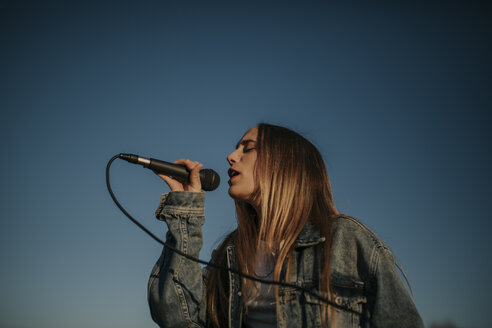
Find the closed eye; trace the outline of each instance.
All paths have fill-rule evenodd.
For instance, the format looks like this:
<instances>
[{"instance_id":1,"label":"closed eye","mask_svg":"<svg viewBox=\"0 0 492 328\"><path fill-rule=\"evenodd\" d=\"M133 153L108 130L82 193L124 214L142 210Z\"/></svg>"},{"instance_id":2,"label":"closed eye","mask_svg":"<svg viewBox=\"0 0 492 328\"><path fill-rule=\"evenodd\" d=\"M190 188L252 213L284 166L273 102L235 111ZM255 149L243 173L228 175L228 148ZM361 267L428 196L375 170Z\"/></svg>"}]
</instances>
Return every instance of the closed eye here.
<instances>
[{"instance_id":1,"label":"closed eye","mask_svg":"<svg viewBox=\"0 0 492 328\"><path fill-rule=\"evenodd\" d=\"M251 148L243 148L243 153L247 153L253 150L255 150L257 149L253 147Z\"/></svg>"},{"instance_id":2,"label":"closed eye","mask_svg":"<svg viewBox=\"0 0 492 328\"><path fill-rule=\"evenodd\" d=\"M253 146L257 145L256 144L256 140L246 139L248 140L243 140L237 143L236 148L237 149L241 146L243 146L244 147L243 150L244 152L244 148L246 148L250 145ZM256 148L252 147L247 149L250 149L248 150L254 149Z\"/></svg>"}]
</instances>

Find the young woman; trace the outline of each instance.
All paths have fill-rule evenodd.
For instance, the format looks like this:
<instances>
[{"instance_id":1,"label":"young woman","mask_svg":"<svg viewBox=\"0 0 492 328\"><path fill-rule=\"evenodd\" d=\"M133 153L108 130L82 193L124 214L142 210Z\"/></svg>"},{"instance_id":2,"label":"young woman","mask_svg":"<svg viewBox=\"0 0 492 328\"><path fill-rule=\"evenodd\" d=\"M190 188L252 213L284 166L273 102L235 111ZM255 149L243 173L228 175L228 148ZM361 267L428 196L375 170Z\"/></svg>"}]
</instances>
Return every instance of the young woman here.
<instances>
[{"instance_id":1,"label":"young woman","mask_svg":"<svg viewBox=\"0 0 492 328\"><path fill-rule=\"evenodd\" d=\"M260 124L246 132L227 159L230 166L229 194L235 200L238 228L228 235L212 256L212 262L259 278L289 283L291 286L274 286L253 281L226 270L206 268L165 248L152 271L148 286L149 303L153 320L162 327L423 327L422 320L395 269L395 262L389 249L369 230L355 219L339 214L333 202L329 179L320 153L310 142L295 132L282 127L266 124ZM167 242L189 255L198 257L202 244L201 226L204 222L204 194L201 190L199 171L202 165L197 162L182 159L175 162L186 166L190 172L190 180L182 182L160 174L172 191L162 197L155 216L168 224Z\"/></svg>"}]
</instances>

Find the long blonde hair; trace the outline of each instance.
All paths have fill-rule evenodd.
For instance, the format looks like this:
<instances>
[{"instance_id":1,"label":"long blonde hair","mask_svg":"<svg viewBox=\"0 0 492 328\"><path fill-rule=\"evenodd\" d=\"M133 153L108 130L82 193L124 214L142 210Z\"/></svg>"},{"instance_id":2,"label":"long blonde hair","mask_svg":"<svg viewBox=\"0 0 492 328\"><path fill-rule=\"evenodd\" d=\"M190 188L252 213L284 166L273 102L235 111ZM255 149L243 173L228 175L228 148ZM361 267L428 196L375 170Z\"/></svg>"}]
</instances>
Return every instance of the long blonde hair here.
<instances>
[{"instance_id":1,"label":"long blonde hair","mask_svg":"<svg viewBox=\"0 0 492 328\"><path fill-rule=\"evenodd\" d=\"M327 239L322 250L325 255L320 266L318 290L327 298L331 299L329 260L331 235L333 218L338 217L338 212L334 204L329 179L322 156L313 144L296 132L283 127L262 123L257 126L258 132L256 147L257 155L255 170L257 181L252 197L255 204L259 204L258 214L249 203L235 200L238 228L225 239L214 257L214 261L223 261L225 256L225 246L231 243L235 244L235 251L239 268L244 273L255 275L256 255L261 241L263 241L265 253L276 253L273 274L273 279L280 282L283 263L287 261L287 273L289 271L293 253L293 245L307 221L311 220ZM223 286L227 276L226 272L216 269L211 269L207 283L208 313L213 323L219 328L221 322L226 322L228 305L228 286ZM255 290L254 281L242 278L243 298L249 294L243 291ZM327 322L331 312L323 307L323 321ZM278 287L275 287L275 294L278 301Z\"/></svg>"}]
</instances>

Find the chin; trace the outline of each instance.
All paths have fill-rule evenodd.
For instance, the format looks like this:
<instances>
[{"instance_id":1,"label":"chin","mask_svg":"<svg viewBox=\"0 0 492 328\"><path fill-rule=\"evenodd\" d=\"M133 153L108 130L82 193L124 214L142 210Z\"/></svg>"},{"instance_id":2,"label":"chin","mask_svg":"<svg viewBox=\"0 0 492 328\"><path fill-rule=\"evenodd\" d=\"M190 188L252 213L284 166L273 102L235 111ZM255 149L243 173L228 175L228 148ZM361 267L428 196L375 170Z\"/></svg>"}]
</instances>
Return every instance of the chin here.
<instances>
[{"instance_id":1,"label":"chin","mask_svg":"<svg viewBox=\"0 0 492 328\"><path fill-rule=\"evenodd\" d=\"M251 193L245 194L234 192L233 188L229 188L229 190L228 192L231 198L232 198L236 201L247 203L254 207L253 203L251 199Z\"/></svg>"},{"instance_id":2,"label":"chin","mask_svg":"<svg viewBox=\"0 0 492 328\"><path fill-rule=\"evenodd\" d=\"M229 188L228 192L231 198L232 198L237 201L246 201L247 197L242 196L240 193L235 192L233 186Z\"/></svg>"},{"instance_id":3,"label":"chin","mask_svg":"<svg viewBox=\"0 0 492 328\"><path fill-rule=\"evenodd\" d=\"M233 188L229 188L228 192L229 196L235 200L241 201L239 200L241 200L239 196L239 195L232 190L231 189Z\"/></svg>"}]
</instances>

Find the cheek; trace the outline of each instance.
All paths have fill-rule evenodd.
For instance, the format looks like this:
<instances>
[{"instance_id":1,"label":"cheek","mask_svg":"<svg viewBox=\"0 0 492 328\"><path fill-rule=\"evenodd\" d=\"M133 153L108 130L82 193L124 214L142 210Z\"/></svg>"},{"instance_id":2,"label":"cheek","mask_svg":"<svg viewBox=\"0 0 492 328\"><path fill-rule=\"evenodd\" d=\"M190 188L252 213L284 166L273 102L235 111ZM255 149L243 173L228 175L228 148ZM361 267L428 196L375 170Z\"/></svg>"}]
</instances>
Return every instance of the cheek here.
<instances>
[{"instance_id":1,"label":"cheek","mask_svg":"<svg viewBox=\"0 0 492 328\"><path fill-rule=\"evenodd\" d=\"M252 174L248 180L248 192L253 192L255 187L255 180L253 175Z\"/></svg>"},{"instance_id":2,"label":"cheek","mask_svg":"<svg viewBox=\"0 0 492 328\"><path fill-rule=\"evenodd\" d=\"M251 183L253 184L253 188L256 185L257 177L255 166L256 166L256 153L255 156L251 159L250 166L250 171Z\"/></svg>"},{"instance_id":3,"label":"cheek","mask_svg":"<svg viewBox=\"0 0 492 328\"><path fill-rule=\"evenodd\" d=\"M248 170L250 174L254 175L255 168L256 164L256 154L252 154L247 160L247 164Z\"/></svg>"}]
</instances>

